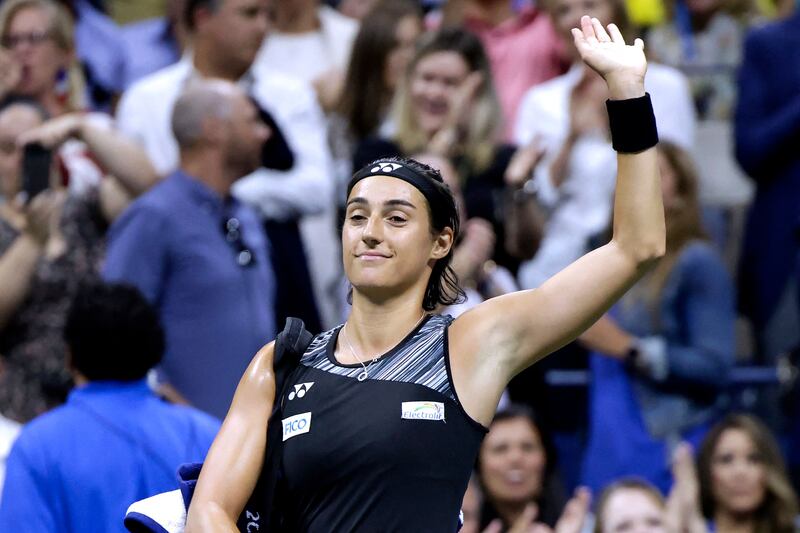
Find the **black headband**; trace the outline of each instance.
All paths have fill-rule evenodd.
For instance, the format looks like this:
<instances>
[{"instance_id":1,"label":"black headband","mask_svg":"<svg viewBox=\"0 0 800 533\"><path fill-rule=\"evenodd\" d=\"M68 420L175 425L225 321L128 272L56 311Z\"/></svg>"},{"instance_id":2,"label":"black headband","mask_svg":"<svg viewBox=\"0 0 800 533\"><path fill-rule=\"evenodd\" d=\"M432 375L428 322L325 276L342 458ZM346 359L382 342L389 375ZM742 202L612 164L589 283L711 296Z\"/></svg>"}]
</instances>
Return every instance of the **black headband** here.
<instances>
[{"instance_id":1,"label":"black headband","mask_svg":"<svg viewBox=\"0 0 800 533\"><path fill-rule=\"evenodd\" d=\"M355 174L349 183L347 189L348 198L354 186L364 178L380 175L393 177L405 181L418 189L428 202L432 213L442 213L448 211L447 202L442 191L433 184L431 180L423 176L408 166L391 159L380 159L364 167Z\"/></svg>"}]
</instances>

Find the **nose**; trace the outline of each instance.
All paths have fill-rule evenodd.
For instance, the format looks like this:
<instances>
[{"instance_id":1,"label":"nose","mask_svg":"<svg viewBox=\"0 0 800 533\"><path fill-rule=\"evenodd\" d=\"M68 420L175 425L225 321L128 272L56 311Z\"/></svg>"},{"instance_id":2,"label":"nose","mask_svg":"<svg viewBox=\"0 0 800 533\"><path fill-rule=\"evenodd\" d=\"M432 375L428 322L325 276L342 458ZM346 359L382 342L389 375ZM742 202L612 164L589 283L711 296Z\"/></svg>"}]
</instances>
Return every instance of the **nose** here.
<instances>
[{"instance_id":1,"label":"nose","mask_svg":"<svg viewBox=\"0 0 800 533\"><path fill-rule=\"evenodd\" d=\"M272 129L261 121L256 128L256 135L258 139L262 144L268 140L272 135Z\"/></svg>"},{"instance_id":2,"label":"nose","mask_svg":"<svg viewBox=\"0 0 800 533\"><path fill-rule=\"evenodd\" d=\"M362 239L369 247L373 247L383 241L383 229L381 219L379 216L372 215L368 219L365 225L363 226Z\"/></svg>"}]
</instances>

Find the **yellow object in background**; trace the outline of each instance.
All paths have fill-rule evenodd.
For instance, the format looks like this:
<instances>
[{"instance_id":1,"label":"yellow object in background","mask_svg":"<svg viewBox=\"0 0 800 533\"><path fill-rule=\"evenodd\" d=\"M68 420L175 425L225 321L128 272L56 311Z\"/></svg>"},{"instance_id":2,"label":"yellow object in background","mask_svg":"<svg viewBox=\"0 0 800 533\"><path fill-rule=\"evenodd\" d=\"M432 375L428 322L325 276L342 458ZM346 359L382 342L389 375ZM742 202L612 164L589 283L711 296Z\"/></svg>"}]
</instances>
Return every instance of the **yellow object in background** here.
<instances>
[{"instance_id":1,"label":"yellow object in background","mask_svg":"<svg viewBox=\"0 0 800 533\"><path fill-rule=\"evenodd\" d=\"M165 16L166 10L166 6L167 0L108 0L106 4L109 14L117 24L122 25L146 19Z\"/></svg>"},{"instance_id":2,"label":"yellow object in background","mask_svg":"<svg viewBox=\"0 0 800 533\"><path fill-rule=\"evenodd\" d=\"M664 22L666 15L663 0L626 0L626 6L630 20L635 26L644 27L648 27L658 25Z\"/></svg>"}]
</instances>

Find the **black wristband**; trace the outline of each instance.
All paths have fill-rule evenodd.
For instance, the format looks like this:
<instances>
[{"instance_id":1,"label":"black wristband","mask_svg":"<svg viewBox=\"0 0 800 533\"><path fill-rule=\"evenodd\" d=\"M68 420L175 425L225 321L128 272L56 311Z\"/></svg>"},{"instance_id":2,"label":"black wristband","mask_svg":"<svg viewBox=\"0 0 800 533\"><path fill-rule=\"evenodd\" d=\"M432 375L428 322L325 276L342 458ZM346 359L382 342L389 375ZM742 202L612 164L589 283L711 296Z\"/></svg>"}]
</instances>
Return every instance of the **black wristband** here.
<instances>
[{"instance_id":1,"label":"black wristband","mask_svg":"<svg viewBox=\"0 0 800 533\"><path fill-rule=\"evenodd\" d=\"M621 100L606 100L613 149L621 153L637 153L655 146L658 142L657 126L649 93L646 93L643 97Z\"/></svg>"}]
</instances>

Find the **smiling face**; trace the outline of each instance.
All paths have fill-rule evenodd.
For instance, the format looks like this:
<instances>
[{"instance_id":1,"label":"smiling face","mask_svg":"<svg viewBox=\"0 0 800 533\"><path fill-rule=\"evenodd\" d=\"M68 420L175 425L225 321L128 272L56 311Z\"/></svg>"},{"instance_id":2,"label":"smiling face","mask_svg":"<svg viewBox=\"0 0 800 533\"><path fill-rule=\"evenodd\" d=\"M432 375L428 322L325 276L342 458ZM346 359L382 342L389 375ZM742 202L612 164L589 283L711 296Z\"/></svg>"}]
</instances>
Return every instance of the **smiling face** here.
<instances>
[{"instance_id":1,"label":"smiling face","mask_svg":"<svg viewBox=\"0 0 800 533\"><path fill-rule=\"evenodd\" d=\"M345 220L342 231L343 260L345 272L355 291L379 297L390 297L413 288L423 292L435 261L446 256L452 244L452 229L446 228L438 235L432 234L428 204L423 195L412 185L395 177L377 175L360 180L353 188L347 202Z\"/></svg>"},{"instance_id":2,"label":"smiling face","mask_svg":"<svg viewBox=\"0 0 800 533\"><path fill-rule=\"evenodd\" d=\"M737 515L754 513L765 499L766 489L766 470L761 456L749 435L741 429L731 428L722 433L712 455L711 464L711 485L713 497L717 505L728 512Z\"/></svg>"},{"instance_id":3,"label":"smiling face","mask_svg":"<svg viewBox=\"0 0 800 533\"><path fill-rule=\"evenodd\" d=\"M416 122L423 132L430 136L437 132L445 124L450 108L450 100L458 88L464 81L470 72L468 64L460 54L450 51L438 51L429 54L421 58L416 64L411 75L409 89L414 117Z\"/></svg>"},{"instance_id":4,"label":"smiling face","mask_svg":"<svg viewBox=\"0 0 800 533\"><path fill-rule=\"evenodd\" d=\"M664 533L664 510L662 505L650 494L638 488L618 488L607 500L602 511L602 533Z\"/></svg>"},{"instance_id":5,"label":"smiling face","mask_svg":"<svg viewBox=\"0 0 800 533\"><path fill-rule=\"evenodd\" d=\"M545 450L538 431L527 418L517 417L494 422L480 449L480 474L487 497L496 502L502 502L510 504L524 504L533 500L539 496L542 490L546 461Z\"/></svg>"},{"instance_id":6,"label":"smiling face","mask_svg":"<svg viewBox=\"0 0 800 533\"><path fill-rule=\"evenodd\" d=\"M395 90L406 69L408 63L413 56L415 43L422 31L422 25L420 19L416 16L410 15L401 19L397 24L395 31L395 38L396 44L387 55L384 72L384 82L386 87L392 90Z\"/></svg>"}]
</instances>

